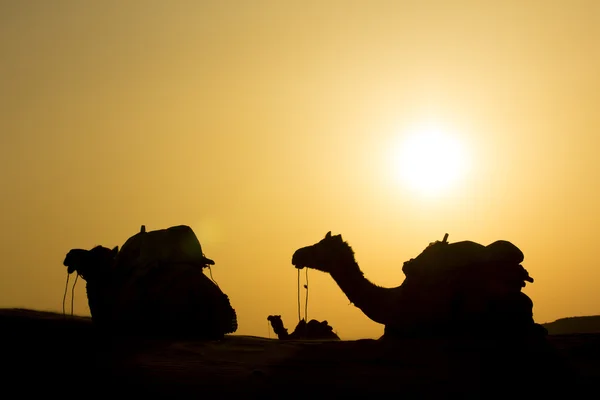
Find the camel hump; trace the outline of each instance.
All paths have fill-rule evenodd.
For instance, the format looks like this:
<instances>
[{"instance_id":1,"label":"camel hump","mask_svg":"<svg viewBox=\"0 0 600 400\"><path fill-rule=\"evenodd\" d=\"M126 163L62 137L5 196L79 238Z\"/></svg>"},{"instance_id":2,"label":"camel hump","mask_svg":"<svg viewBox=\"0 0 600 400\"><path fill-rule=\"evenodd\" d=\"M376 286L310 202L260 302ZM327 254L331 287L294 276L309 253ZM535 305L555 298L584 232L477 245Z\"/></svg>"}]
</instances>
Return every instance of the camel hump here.
<instances>
[{"instance_id":1,"label":"camel hump","mask_svg":"<svg viewBox=\"0 0 600 400\"><path fill-rule=\"evenodd\" d=\"M116 263L119 269L134 269L139 272L157 265L177 263L183 263L197 265L202 268L208 265L214 265L214 261L205 257L201 245L194 232L189 226L181 225L147 232L144 226L141 231L129 238L122 247L117 257Z\"/></svg>"},{"instance_id":2,"label":"camel hump","mask_svg":"<svg viewBox=\"0 0 600 400\"><path fill-rule=\"evenodd\" d=\"M486 246L470 241L465 241L448 244L448 256L456 260L461 264L484 263L492 262L495 263L501 263L520 264L524 259L524 255L520 249L511 242L504 240L498 240Z\"/></svg>"},{"instance_id":3,"label":"camel hump","mask_svg":"<svg viewBox=\"0 0 600 400\"><path fill-rule=\"evenodd\" d=\"M407 276L417 271L424 272L440 272L441 269L446 270L451 270L463 266L487 261L486 247L478 243L471 241L462 241L453 243L441 242L438 241L431 244L415 258L404 263L403 271Z\"/></svg>"},{"instance_id":4,"label":"camel hump","mask_svg":"<svg viewBox=\"0 0 600 400\"><path fill-rule=\"evenodd\" d=\"M456 270L462 267L473 265L493 263L498 264L519 264L524 260L524 256L521 250L509 241L503 240L498 240L486 246L472 241L462 241L453 243L441 242L438 241L430 244L425 250L415 258L406 262L403 268L405 275L421 272L446 271Z\"/></svg>"}]
</instances>

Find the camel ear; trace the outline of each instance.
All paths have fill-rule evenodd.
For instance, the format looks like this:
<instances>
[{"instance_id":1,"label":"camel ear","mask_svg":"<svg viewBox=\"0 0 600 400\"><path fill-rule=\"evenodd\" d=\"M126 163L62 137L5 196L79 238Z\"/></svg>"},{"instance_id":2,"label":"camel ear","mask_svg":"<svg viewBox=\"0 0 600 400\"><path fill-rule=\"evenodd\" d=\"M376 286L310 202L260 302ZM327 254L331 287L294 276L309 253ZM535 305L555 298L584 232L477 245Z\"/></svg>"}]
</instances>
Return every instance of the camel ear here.
<instances>
[{"instance_id":1,"label":"camel ear","mask_svg":"<svg viewBox=\"0 0 600 400\"><path fill-rule=\"evenodd\" d=\"M330 231L326 234L325 238L327 239L331 238L331 231Z\"/></svg>"},{"instance_id":2,"label":"camel ear","mask_svg":"<svg viewBox=\"0 0 600 400\"><path fill-rule=\"evenodd\" d=\"M116 256L119 250L119 246L115 246L112 250L113 255Z\"/></svg>"}]
</instances>

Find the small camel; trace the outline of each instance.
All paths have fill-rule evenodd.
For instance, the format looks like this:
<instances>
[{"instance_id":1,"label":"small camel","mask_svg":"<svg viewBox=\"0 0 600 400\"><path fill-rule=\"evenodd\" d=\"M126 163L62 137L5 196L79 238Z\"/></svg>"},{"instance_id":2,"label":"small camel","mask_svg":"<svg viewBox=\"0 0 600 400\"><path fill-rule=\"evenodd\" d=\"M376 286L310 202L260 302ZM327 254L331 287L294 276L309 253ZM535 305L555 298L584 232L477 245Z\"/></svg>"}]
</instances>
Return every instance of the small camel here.
<instances>
[{"instance_id":1,"label":"small camel","mask_svg":"<svg viewBox=\"0 0 600 400\"><path fill-rule=\"evenodd\" d=\"M299 322L294 331L290 335L284 325L280 315L269 315L267 319L280 340L292 340L296 339L313 340L340 340L339 336L333 332L333 329L326 320L320 322L314 319L310 320L307 324L304 318Z\"/></svg>"}]
</instances>

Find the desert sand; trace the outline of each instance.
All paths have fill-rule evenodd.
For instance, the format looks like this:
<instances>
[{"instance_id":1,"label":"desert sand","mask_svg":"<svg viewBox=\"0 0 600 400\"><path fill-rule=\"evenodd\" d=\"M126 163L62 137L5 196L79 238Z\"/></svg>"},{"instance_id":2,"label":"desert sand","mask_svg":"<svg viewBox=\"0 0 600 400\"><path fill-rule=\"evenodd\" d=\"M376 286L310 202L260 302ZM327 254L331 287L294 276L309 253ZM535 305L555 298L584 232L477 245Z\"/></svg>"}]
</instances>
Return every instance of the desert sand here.
<instances>
[{"instance_id":1,"label":"desert sand","mask_svg":"<svg viewBox=\"0 0 600 400\"><path fill-rule=\"evenodd\" d=\"M24 309L1 309L0 314L0 329L2 333L3 389L21 397L55 395L61 398L106 398L121 394L158 398L215 398L228 395L240 398L324 398L393 396L397 398L500 398L530 396L537 398L577 398L600 383L600 334L548 335L543 344L525 345L483 339L407 339L388 343L371 339L332 341L284 341L276 339L228 334L223 340L203 341L188 339L129 338L106 337L96 331L90 318Z\"/></svg>"}]
</instances>

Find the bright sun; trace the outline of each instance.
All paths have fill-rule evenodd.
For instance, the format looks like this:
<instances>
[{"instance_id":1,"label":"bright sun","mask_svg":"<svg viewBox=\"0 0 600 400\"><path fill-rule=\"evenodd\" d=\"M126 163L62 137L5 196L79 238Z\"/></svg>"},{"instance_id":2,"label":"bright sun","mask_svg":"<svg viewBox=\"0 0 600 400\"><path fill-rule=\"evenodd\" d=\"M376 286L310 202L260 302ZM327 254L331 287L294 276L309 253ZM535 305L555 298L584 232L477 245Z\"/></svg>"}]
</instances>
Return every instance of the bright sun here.
<instances>
[{"instance_id":1,"label":"bright sun","mask_svg":"<svg viewBox=\"0 0 600 400\"><path fill-rule=\"evenodd\" d=\"M412 189L424 195L434 195L450 188L464 175L466 168L466 154L460 142L447 131L433 126L425 126L409 132L397 151L395 158L395 172L402 181Z\"/></svg>"}]
</instances>

